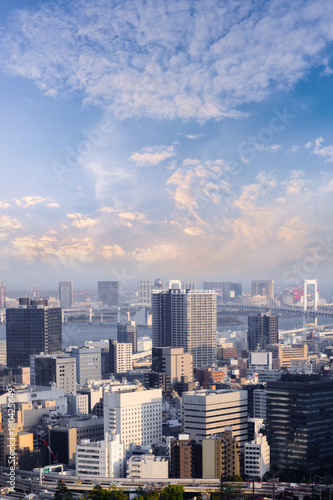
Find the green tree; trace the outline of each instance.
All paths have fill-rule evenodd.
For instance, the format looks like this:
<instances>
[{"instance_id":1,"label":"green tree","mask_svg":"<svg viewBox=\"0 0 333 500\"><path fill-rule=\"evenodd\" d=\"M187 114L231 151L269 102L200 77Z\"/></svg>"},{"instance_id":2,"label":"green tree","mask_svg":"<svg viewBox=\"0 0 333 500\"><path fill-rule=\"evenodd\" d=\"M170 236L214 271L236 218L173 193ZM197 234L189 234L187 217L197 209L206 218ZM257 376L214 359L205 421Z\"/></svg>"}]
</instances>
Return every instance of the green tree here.
<instances>
[{"instance_id":1,"label":"green tree","mask_svg":"<svg viewBox=\"0 0 333 500\"><path fill-rule=\"evenodd\" d=\"M64 483L60 480L59 479L57 487L55 491L55 495L54 496L55 500L72 500L73 498L73 496L71 492Z\"/></svg>"},{"instance_id":2,"label":"green tree","mask_svg":"<svg viewBox=\"0 0 333 500\"><path fill-rule=\"evenodd\" d=\"M89 492L86 498L90 500L128 500L127 495L121 490L115 487L111 487L110 489L103 489L100 485L96 485L91 492Z\"/></svg>"},{"instance_id":3,"label":"green tree","mask_svg":"<svg viewBox=\"0 0 333 500\"><path fill-rule=\"evenodd\" d=\"M159 500L159 495L157 491L156 490L152 491L146 491L142 486L138 486L140 487L136 490L137 498L139 500Z\"/></svg>"},{"instance_id":4,"label":"green tree","mask_svg":"<svg viewBox=\"0 0 333 500\"><path fill-rule=\"evenodd\" d=\"M161 490L160 495L160 500L183 500L184 489L183 486L177 485L168 485L167 487Z\"/></svg>"},{"instance_id":5,"label":"green tree","mask_svg":"<svg viewBox=\"0 0 333 500\"><path fill-rule=\"evenodd\" d=\"M233 475L235 476L230 476L229 479L230 482L243 482L243 478L239 475Z\"/></svg>"}]
</instances>

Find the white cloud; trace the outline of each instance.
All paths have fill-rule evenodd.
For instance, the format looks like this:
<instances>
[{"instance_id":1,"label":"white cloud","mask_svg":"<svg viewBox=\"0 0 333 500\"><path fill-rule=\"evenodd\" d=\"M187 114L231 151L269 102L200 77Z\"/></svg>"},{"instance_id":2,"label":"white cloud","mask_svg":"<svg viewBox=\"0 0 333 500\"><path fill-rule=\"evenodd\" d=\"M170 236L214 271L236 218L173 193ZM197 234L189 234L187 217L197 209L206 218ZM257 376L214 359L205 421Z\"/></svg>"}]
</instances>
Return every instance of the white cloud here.
<instances>
[{"instance_id":1,"label":"white cloud","mask_svg":"<svg viewBox=\"0 0 333 500\"><path fill-rule=\"evenodd\" d=\"M184 233L190 236L201 236L203 235L203 231L198 227L185 227L184 229Z\"/></svg>"},{"instance_id":2,"label":"white cloud","mask_svg":"<svg viewBox=\"0 0 333 500\"><path fill-rule=\"evenodd\" d=\"M191 140L196 140L204 135L202 134L189 134L185 136L187 138Z\"/></svg>"},{"instance_id":3,"label":"white cloud","mask_svg":"<svg viewBox=\"0 0 333 500\"><path fill-rule=\"evenodd\" d=\"M52 202L47 204L48 208L59 208L60 206L59 204L55 202Z\"/></svg>"},{"instance_id":4,"label":"white cloud","mask_svg":"<svg viewBox=\"0 0 333 500\"><path fill-rule=\"evenodd\" d=\"M101 221L97 218L92 218L84 216L80 213L69 213L71 214L67 214L67 217L74 220L71 222L71 226L79 229L83 229L95 226L97 224Z\"/></svg>"},{"instance_id":5,"label":"white cloud","mask_svg":"<svg viewBox=\"0 0 333 500\"><path fill-rule=\"evenodd\" d=\"M21 199L15 199L15 203L20 207L25 208L31 207L37 204L43 203L48 201L48 199L43 197L37 196L26 196Z\"/></svg>"},{"instance_id":6,"label":"white cloud","mask_svg":"<svg viewBox=\"0 0 333 500\"><path fill-rule=\"evenodd\" d=\"M261 3L239 0L221 3L200 0L194 3L165 0L149 3L126 0L120 3L91 2L87 0L75 0L62 4L47 3L29 10L16 10L2 33L1 50L3 57L2 66L8 73L31 79L44 94L53 97L81 92L85 103L99 104L108 107L119 117L132 117L151 116L159 119L192 118L201 120L241 116L240 105L264 100L276 89L289 90L316 65L333 39L331 28L333 17L330 0L295 0L288 4L282 0ZM324 70L323 74L330 74L330 68Z\"/></svg>"},{"instance_id":7,"label":"white cloud","mask_svg":"<svg viewBox=\"0 0 333 500\"><path fill-rule=\"evenodd\" d=\"M167 159L175 156L175 150L174 146L157 146L155 147L147 147L143 149L144 153L136 153L132 154L129 160L135 162L137 166L155 166L161 163Z\"/></svg>"},{"instance_id":8,"label":"white cloud","mask_svg":"<svg viewBox=\"0 0 333 500\"><path fill-rule=\"evenodd\" d=\"M301 147L297 145L293 145L287 149L286 152L289 153L293 153L297 152L300 148Z\"/></svg>"},{"instance_id":9,"label":"white cloud","mask_svg":"<svg viewBox=\"0 0 333 500\"><path fill-rule=\"evenodd\" d=\"M20 222L15 218L8 216L0 216L0 230L5 230L5 231L17 229L23 228Z\"/></svg>"},{"instance_id":10,"label":"white cloud","mask_svg":"<svg viewBox=\"0 0 333 500\"><path fill-rule=\"evenodd\" d=\"M6 209L11 207L11 205L5 202L1 202L0 200L0 209Z\"/></svg>"},{"instance_id":11,"label":"white cloud","mask_svg":"<svg viewBox=\"0 0 333 500\"><path fill-rule=\"evenodd\" d=\"M125 253L124 249L121 246L117 245L103 245L101 248L101 253L104 259L109 260L116 256L123 256Z\"/></svg>"},{"instance_id":12,"label":"white cloud","mask_svg":"<svg viewBox=\"0 0 333 500\"><path fill-rule=\"evenodd\" d=\"M313 144L311 141L305 144L305 148L308 149L312 148L312 153L321 158L324 158L325 163L328 162L333 162L333 145L327 146L323 146L324 140L322 137L318 137Z\"/></svg>"},{"instance_id":13,"label":"white cloud","mask_svg":"<svg viewBox=\"0 0 333 500\"><path fill-rule=\"evenodd\" d=\"M197 160L186 159L183 163L182 167L178 168L168 179L167 184L170 188L170 192L175 202L177 208L188 210L192 215L205 207L210 203L216 204L221 200L222 194L227 194L231 193L230 184L226 179L228 179L230 167L222 160L208 161L201 163Z\"/></svg>"}]
</instances>

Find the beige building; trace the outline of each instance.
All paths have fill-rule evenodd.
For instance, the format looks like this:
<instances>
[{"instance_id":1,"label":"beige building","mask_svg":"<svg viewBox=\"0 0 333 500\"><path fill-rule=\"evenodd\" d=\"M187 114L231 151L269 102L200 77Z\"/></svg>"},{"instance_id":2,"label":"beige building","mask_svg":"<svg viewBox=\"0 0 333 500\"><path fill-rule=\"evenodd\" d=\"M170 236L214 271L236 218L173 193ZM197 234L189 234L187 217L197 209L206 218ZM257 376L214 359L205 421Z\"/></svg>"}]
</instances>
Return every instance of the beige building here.
<instances>
[{"instance_id":1,"label":"beige building","mask_svg":"<svg viewBox=\"0 0 333 500\"><path fill-rule=\"evenodd\" d=\"M308 352L308 348L307 344L296 344L292 346L285 346L278 344L270 344L266 346L267 351L272 352L273 364L273 369L287 368L291 368L291 360L307 360Z\"/></svg>"},{"instance_id":2,"label":"beige building","mask_svg":"<svg viewBox=\"0 0 333 500\"><path fill-rule=\"evenodd\" d=\"M192 354L184 352L184 348L160 347L154 347L152 350L152 371L157 372L162 372L169 376L172 386L181 381L181 377L188 377L188 381L193 381L193 358Z\"/></svg>"},{"instance_id":3,"label":"beige building","mask_svg":"<svg viewBox=\"0 0 333 500\"><path fill-rule=\"evenodd\" d=\"M202 441L202 458L203 478L215 478L220 479L221 477L225 480L229 479L230 477L240 473L239 451L239 447L238 443L234 437L231 429L227 429L222 433L218 435L212 436Z\"/></svg>"},{"instance_id":4,"label":"beige building","mask_svg":"<svg viewBox=\"0 0 333 500\"><path fill-rule=\"evenodd\" d=\"M166 458L152 455L153 454L145 454L137 456L132 456L127 462L127 473L125 477L135 479L164 479L168 478L168 461Z\"/></svg>"},{"instance_id":5,"label":"beige building","mask_svg":"<svg viewBox=\"0 0 333 500\"><path fill-rule=\"evenodd\" d=\"M238 442L242 451L248 436L248 395L246 390L231 390L227 389L218 391L210 390L204 390L184 392L182 396L182 407L184 432L200 439L207 438L215 434L219 434L225 431L227 427L232 426L233 431L233 435Z\"/></svg>"}]
</instances>

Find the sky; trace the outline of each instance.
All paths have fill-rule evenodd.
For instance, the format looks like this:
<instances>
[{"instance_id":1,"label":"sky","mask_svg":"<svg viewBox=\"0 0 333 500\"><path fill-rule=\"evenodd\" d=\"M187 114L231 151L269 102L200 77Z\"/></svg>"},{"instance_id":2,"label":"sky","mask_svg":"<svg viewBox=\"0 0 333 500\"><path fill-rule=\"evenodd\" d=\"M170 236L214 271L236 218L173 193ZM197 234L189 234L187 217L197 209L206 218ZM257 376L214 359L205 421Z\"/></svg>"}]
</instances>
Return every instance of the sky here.
<instances>
[{"instance_id":1,"label":"sky","mask_svg":"<svg viewBox=\"0 0 333 500\"><path fill-rule=\"evenodd\" d=\"M34 285L55 290L59 281L73 280L75 288L96 288L98 280L119 280L122 289L136 289L138 279L194 279L198 281L242 281L245 286L253 279L273 279L282 288L316 277L323 288L330 285L333 268L332 200L333 186L333 11L330 0L177 0L51 0L3 0L0 5L0 176L0 279L12 290Z\"/></svg>"}]
</instances>

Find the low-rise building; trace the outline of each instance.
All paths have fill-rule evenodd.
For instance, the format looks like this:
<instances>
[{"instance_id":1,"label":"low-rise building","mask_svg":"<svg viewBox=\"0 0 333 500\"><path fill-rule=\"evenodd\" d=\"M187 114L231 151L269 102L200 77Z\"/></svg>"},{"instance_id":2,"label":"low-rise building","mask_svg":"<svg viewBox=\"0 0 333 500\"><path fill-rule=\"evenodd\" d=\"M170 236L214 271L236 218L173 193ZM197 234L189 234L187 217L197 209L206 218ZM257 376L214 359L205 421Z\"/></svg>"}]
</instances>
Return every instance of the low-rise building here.
<instances>
[{"instance_id":1,"label":"low-rise building","mask_svg":"<svg viewBox=\"0 0 333 500\"><path fill-rule=\"evenodd\" d=\"M168 460L163 457L157 457L153 455L149 454L144 454L139 456L132 456L127 462L127 472L126 477L134 479L160 479L168 478Z\"/></svg>"},{"instance_id":2,"label":"low-rise building","mask_svg":"<svg viewBox=\"0 0 333 500\"><path fill-rule=\"evenodd\" d=\"M76 446L76 453L75 468L77 476L98 477L97 476L114 478L119 477L124 477L124 467L125 461L123 444L121 443L119 434L111 434L105 433L105 440L93 442L89 440L82 440L80 444Z\"/></svg>"},{"instance_id":3,"label":"low-rise building","mask_svg":"<svg viewBox=\"0 0 333 500\"><path fill-rule=\"evenodd\" d=\"M260 434L251 442L245 444L244 455L244 467L245 475L254 479L261 481L265 473L269 471L270 467L270 448L267 441L267 437Z\"/></svg>"}]
</instances>

